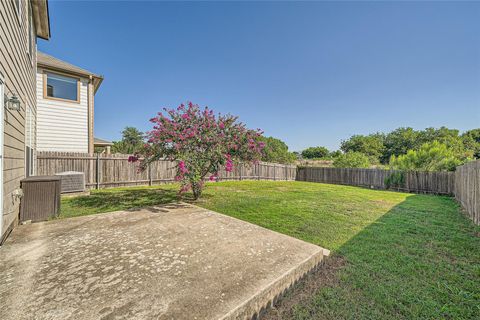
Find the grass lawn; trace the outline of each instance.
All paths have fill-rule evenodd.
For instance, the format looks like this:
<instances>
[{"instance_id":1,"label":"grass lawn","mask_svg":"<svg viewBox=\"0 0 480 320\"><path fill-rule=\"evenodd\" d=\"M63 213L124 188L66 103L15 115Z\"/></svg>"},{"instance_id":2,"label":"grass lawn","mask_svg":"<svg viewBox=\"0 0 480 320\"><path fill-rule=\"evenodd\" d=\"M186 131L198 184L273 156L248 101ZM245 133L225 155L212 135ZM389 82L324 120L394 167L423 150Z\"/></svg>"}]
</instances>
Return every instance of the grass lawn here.
<instances>
[{"instance_id":1,"label":"grass lawn","mask_svg":"<svg viewBox=\"0 0 480 320\"><path fill-rule=\"evenodd\" d=\"M480 229L464 217L455 201L448 197L409 194L335 185L300 182L274 182L245 181L208 184L202 199L195 204L331 249L333 253L326 266L310 276L288 295L278 307L267 314L267 319L387 319L438 319L442 318L459 319L480 319ZM62 217L67 217L167 203L177 200L175 184L157 187L127 188L94 191L90 196L62 199Z\"/></svg>"}]
</instances>

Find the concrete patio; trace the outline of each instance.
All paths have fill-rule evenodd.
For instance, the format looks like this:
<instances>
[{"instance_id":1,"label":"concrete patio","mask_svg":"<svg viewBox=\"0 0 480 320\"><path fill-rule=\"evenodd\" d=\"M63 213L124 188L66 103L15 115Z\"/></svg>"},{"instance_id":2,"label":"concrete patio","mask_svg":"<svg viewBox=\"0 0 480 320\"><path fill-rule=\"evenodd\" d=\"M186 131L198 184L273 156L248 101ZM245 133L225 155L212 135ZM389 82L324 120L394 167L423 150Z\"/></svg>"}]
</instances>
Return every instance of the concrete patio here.
<instances>
[{"instance_id":1,"label":"concrete patio","mask_svg":"<svg viewBox=\"0 0 480 320\"><path fill-rule=\"evenodd\" d=\"M328 250L224 215L186 204L178 204L134 211L122 211L19 226L0 250L0 319L175 319L250 319L257 316L268 304L303 275L321 263Z\"/></svg>"}]
</instances>

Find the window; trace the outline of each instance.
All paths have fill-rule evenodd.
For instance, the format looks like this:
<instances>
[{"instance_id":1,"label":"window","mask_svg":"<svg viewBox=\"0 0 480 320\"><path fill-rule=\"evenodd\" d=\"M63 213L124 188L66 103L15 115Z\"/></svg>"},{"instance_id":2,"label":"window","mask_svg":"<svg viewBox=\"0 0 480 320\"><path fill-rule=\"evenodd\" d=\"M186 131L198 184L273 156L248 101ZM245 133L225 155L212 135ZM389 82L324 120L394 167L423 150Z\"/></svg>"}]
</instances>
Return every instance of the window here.
<instances>
[{"instance_id":1,"label":"window","mask_svg":"<svg viewBox=\"0 0 480 320\"><path fill-rule=\"evenodd\" d=\"M46 82L44 90L44 96L50 98L66 100L77 102L79 102L78 86L79 80L78 78L75 78L52 73L46 73L45 80L46 78Z\"/></svg>"}]
</instances>

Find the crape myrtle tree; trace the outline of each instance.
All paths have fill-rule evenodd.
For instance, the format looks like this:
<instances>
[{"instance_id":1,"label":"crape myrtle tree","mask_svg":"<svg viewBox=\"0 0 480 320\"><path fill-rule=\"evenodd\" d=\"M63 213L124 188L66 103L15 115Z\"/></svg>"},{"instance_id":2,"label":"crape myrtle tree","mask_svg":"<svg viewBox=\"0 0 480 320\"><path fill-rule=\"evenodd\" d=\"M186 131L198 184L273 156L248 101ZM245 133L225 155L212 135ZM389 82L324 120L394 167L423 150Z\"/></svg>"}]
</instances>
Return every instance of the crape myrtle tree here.
<instances>
[{"instance_id":1,"label":"crape myrtle tree","mask_svg":"<svg viewBox=\"0 0 480 320\"><path fill-rule=\"evenodd\" d=\"M180 194L191 190L195 200L200 197L206 179L215 181L222 167L228 172L232 171L235 164L241 161L249 163L256 162L261 159L264 142L258 141L263 131L247 129L245 125L239 121L237 116L216 114L206 106L203 110L196 104L188 103L188 105L181 104L177 109L164 109L164 113L160 112L157 116L150 120L153 124L153 129L147 133L147 141L142 150L130 158L131 162L143 157L140 163L140 169L145 170L150 163L161 159L165 159L176 162L176 173L175 180L181 183Z\"/></svg>"}]
</instances>

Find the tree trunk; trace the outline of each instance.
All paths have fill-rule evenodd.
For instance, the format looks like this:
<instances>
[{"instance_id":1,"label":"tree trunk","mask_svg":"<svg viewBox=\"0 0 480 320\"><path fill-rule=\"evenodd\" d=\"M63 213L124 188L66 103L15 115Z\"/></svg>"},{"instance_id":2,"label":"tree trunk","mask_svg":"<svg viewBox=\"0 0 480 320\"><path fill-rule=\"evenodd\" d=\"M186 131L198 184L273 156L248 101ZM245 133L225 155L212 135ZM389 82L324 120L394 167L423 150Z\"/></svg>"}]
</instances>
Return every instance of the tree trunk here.
<instances>
[{"instance_id":1,"label":"tree trunk","mask_svg":"<svg viewBox=\"0 0 480 320\"><path fill-rule=\"evenodd\" d=\"M201 183L195 182L193 182L192 185L192 190L194 198L194 200L197 200L201 195L202 191L202 187Z\"/></svg>"}]
</instances>

